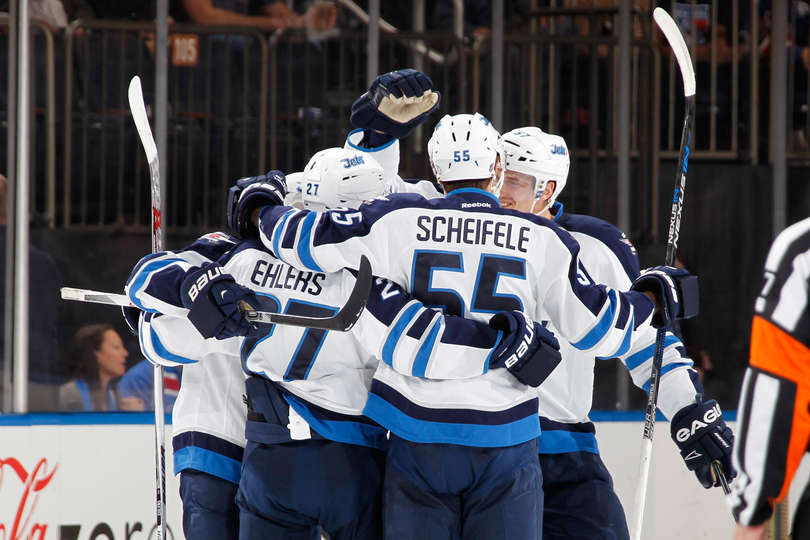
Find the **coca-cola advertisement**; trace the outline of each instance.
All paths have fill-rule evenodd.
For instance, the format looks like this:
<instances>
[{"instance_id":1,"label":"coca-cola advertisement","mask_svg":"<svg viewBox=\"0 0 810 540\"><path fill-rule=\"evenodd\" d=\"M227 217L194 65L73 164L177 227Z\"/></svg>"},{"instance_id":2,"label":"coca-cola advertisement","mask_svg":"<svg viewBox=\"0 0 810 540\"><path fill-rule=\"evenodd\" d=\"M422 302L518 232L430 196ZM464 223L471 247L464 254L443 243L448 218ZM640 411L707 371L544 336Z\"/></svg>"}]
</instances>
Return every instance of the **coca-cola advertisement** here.
<instances>
[{"instance_id":1,"label":"coca-cola advertisement","mask_svg":"<svg viewBox=\"0 0 810 540\"><path fill-rule=\"evenodd\" d=\"M143 540L156 538L155 479L152 428L145 425L84 425L80 426L0 426L0 540ZM172 474L170 453L167 457L167 539L182 539L181 512L176 480Z\"/></svg>"}]
</instances>

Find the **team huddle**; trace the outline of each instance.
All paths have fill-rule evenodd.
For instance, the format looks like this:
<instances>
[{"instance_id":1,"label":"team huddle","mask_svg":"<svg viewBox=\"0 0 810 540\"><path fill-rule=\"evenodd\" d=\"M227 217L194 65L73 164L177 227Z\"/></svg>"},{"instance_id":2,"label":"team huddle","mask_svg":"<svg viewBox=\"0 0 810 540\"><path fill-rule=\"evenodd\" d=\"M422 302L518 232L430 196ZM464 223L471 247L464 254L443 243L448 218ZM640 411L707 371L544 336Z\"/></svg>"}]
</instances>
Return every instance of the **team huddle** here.
<instances>
[{"instance_id":1,"label":"team huddle","mask_svg":"<svg viewBox=\"0 0 810 540\"><path fill-rule=\"evenodd\" d=\"M407 182L399 176L399 144L438 107L440 97L429 78L419 71L401 70L379 76L352 107L353 130L342 147L316 152L301 173L272 172L239 180L229 193L228 233L211 232L182 250L149 254L135 265L125 290L136 309L127 310L145 355L155 364L183 366L183 383L173 411L174 472L179 474L185 536L190 539L271 538L452 539L629 538L625 514L600 455L590 414L596 360L619 358L640 388L649 389L657 329L697 312L696 278L680 268L656 267L640 273L636 251L621 230L598 218L568 213L557 200L567 181L570 160L565 140L532 126L501 134L480 114L446 115L436 126L427 145L428 159L441 192L429 181ZM666 332L658 407L671 422L673 437L687 465L704 487L719 486L713 463L731 480L733 436L715 402L707 397L678 336ZM361 257L370 261L374 277L365 309L349 332L255 322L244 308L313 317L333 317L347 301L357 281Z\"/></svg>"}]
</instances>

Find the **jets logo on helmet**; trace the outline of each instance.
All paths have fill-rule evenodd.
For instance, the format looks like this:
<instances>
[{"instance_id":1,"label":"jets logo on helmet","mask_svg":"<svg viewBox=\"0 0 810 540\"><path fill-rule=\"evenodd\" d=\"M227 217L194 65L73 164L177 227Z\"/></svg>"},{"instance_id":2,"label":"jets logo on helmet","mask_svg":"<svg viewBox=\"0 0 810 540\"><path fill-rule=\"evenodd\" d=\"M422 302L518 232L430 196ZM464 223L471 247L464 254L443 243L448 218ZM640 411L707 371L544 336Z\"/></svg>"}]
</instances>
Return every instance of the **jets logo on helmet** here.
<instances>
[{"instance_id":1,"label":"jets logo on helmet","mask_svg":"<svg viewBox=\"0 0 810 540\"><path fill-rule=\"evenodd\" d=\"M487 118L478 113L472 114L445 115L436 126L428 144L428 154L435 177L440 182L487 179L493 176L498 155L498 134ZM490 190L497 193L495 189Z\"/></svg>"},{"instance_id":2,"label":"jets logo on helmet","mask_svg":"<svg viewBox=\"0 0 810 540\"><path fill-rule=\"evenodd\" d=\"M505 170L509 170L530 175L535 179L535 197L539 198L543 193L548 181L555 181L554 191L545 208L534 210L539 213L552 205L565 186L570 166L570 161L565 140L559 136L543 132L539 127L522 127L509 132L503 135L500 140L500 149Z\"/></svg>"},{"instance_id":3,"label":"jets logo on helmet","mask_svg":"<svg viewBox=\"0 0 810 540\"><path fill-rule=\"evenodd\" d=\"M319 211L343 207L355 208L367 200L387 194L383 168L370 155L362 155L357 151L341 148L330 148L318 152L310 159L299 180L300 192L299 199L304 208Z\"/></svg>"}]
</instances>

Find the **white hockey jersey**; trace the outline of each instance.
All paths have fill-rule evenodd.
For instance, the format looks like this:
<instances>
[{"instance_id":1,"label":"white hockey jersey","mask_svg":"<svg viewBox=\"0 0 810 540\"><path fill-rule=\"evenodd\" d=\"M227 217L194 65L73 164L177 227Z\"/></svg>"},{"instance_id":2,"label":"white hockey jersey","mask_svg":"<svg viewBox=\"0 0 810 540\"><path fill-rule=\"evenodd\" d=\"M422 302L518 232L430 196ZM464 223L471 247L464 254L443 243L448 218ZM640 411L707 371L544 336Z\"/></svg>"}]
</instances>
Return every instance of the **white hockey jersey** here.
<instances>
[{"instance_id":1,"label":"white hockey jersey","mask_svg":"<svg viewBox=\"0 0 810 540\"><path fill-rule=\"evenodd\" d=\"M155 317L154 329L151 320L157 309L152 308L142 316L139 326L139 337L142 353L154 363L183 365L182 383L172 413L174 472L178 474L187 469L201 471L234 483L239 483L243 450L245 446L245 422L247 411L243 399L245 391L245 376L238 361L227 354L229 347L238 347L240 340L236 338L209 344L197 343L192 338L170 350L165 347L174 338L185 339L198 333L184 317ZM170 265L170 260L183 261L192 266L197 266L217 259L236 245L237 239L224 233L212 233L202 237L186 248L176 252L151 254L141 260L131 274L126 287L127 293L141 291L139 296L129 298L140 308L165 304L153 290L148 294L140 287L154 272Z\"/></svg>"},{"instance_id":2,"label":"white hockey jersey","mask_svg":"<svg viewBox=\"0 0 810 540\"><path fill-rule=\"evenodd\" d=\"M178 320L185 322L186 311L179 299L179 284L191 266L176 254L165 253L149 257L130 281L127 293L146 312L160 307L162 315L150 318L152 340L145 347L154 346L156 335L164 355L179 358L192 349L196 355L204 355L206 343L231 356L235 365L240 358L246 374L271 381L280 388L288 406L320 436L336 441L381 448L385 445L386 431L362 416L372 375L380 358L388 369L411 376L447 379L473 377L488 371L490 358L500 341L501 333L481 323L456 317L444 317L439 310L427 308L390 282L380 279L375 280L363 314L349 333L279 325L261 325L263 333L243 339L204 340L195 332L159 331L162 324L169 328ZM330 274L314 271L300 271L278 260L257 243L248 241L241 243L217 261L237 282L254 290L258 296L261 310L320 317L334 315L345 302L355 282L353 272L345 270ZM399 320L417 321L406 333Z\"/></svg>"},{"instance_id":3,"label":"white hockey jersey","mask_svg":"<svg viewBox=\"0 0 810 540\"><path fill-rule=\"evenodd\" d=\"M361 254L369 258L376 273L398 283L427 305L442 307L448 313L484 321L500 310L522 310L537 320L547 318L553 322L561 337L592 356L618 356L635 344L639 328L648 325L654 306L642 293L622 293L591 282L578 259L579 246L564 230L542 218L501 208L495 196L478 189L460 189L441 199L428 200L414 194L393 194L361 205L357 210L342 209L319 213L284 207L265 207L260 214L259 226L262 242L285 262L309 271L332 271L355 266ZM427 381L405 376L381 366L373 381L365 413L403 438L417 442L438 442L476 446L510 446L539 436L536 390L520 385L509 373L497 370L463 381ZM398 322L407 329L410 320Z\"/></svg>"},{"instance_id":4,"label":"white hockey jersey","mask_svg":"<svg viewBox=\"0 0 810 540\"><path fill-rule=\"evenodd\" d=\"M598 452L594 428L588 416L591 409L594 383L594 363L598 358L577 349L562 340L560 346L563 361L538 390L540 405L541 424L543 432L537 443L540 453L559 453L577 451ZM555 203L553 210L555 222L569 232L580 245L580 259L592 281L606 284L618 290L627 290L639 273L639 263L634 249L623 233L613 225L595 217L565 213L561 203ZM665 416L670 418L683 407L694 402L697 391L694 381L697 375L691 368L694 362L687 357L682 342L673 334L668 331L665 338L658 406ZM653 328L643 331L637 342L619 358L627 367L636 386L648 391L656 334ZM556 332L553 324L549 323L548 328Z\"/></svg>"},{"instance_id":5,"label":"white hockey jersey","mask_svg":"<svg viewBox=\"0 0 810 540\"><path fill-rule=\"evenodd\" d=\"M595 357L588 352L577 349L565 340L560 340L563 361L538 389L541 427L543 431L538 446L541 453L556 453L572 451L589 451L598 453L594 427L588 417L592 405ZM579 258L591 279L621 291L627 290L639 273L639 263L634 249L623 233L611 224L597 218L564 213L562 203L555 203L555 222L566 230L580 245ZM697 390L695 386L696 373L691 370L692 362L686 355L683 345L677 337L668 331L665 342L658 407L670 419L680 408L694 402ZM367 148L358 145L363 135L362 130L354 130L349 135L344 146L360 152L370 152L385 169L385 178L392 193L418 193L430 199L441 196L432 183L426 181L406 182L397 174L399 163L399 142L395 140L381 147ZM634 384L648 392L656 331L648 328L644 337L620 359L629 368ZM558 333L551 324L548 329Z\"/></svg>"}]
</instances>

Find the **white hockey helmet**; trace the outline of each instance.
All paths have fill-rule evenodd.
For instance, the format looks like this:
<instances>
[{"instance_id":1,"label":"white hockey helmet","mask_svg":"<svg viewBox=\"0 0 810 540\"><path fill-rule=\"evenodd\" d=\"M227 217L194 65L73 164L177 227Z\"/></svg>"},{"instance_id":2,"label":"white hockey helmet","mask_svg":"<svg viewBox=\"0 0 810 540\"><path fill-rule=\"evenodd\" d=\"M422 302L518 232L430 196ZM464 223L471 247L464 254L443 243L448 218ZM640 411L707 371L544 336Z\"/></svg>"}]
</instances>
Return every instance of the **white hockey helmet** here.
<instances>
[{"instance_id":1,"label":"white hockey helmet","mask_svg":"<svg viewBox=\"0 0 810 540\"><path fill-rule=\"evenodd\" d=\"M549 200L547 207L551 206L565 186L570 166L570 160L566 143L562 137L544 132L538 127L522 127L511 131L501 136L500 143L500 148L504 169L531 175L535 180L535 199L539 198L545 190L547 182L552 181L556 182L553 194Z\"/></svg>"},{"instance_id":2,"label":"white hockey helmet","mask_svg":"<svg viewBox=\"0 0 810 540\"><path fill-rule=\"evenodd\" d=\"M356 208L365 201L386 194L388 189L384 180L384 170L369 154L342 148L331 148L317 152L312 157L304 169L300 184L301 193L300 198L303 208L319 211L342 207Z\"/></svg>"},{"instance_id":3,"label":"white hockey helmet","mask_svg":"<svg viewBox=\"0 0 810 540\"><path fill-rule=\"evenodd\" d=\"M428 154L435 177L440 182L486 179L493 176L498 155L497 139L499 135L487 118L478 113L469 114L445 115L436 126L428 143Z\"/></svg>"}]
</instances>

